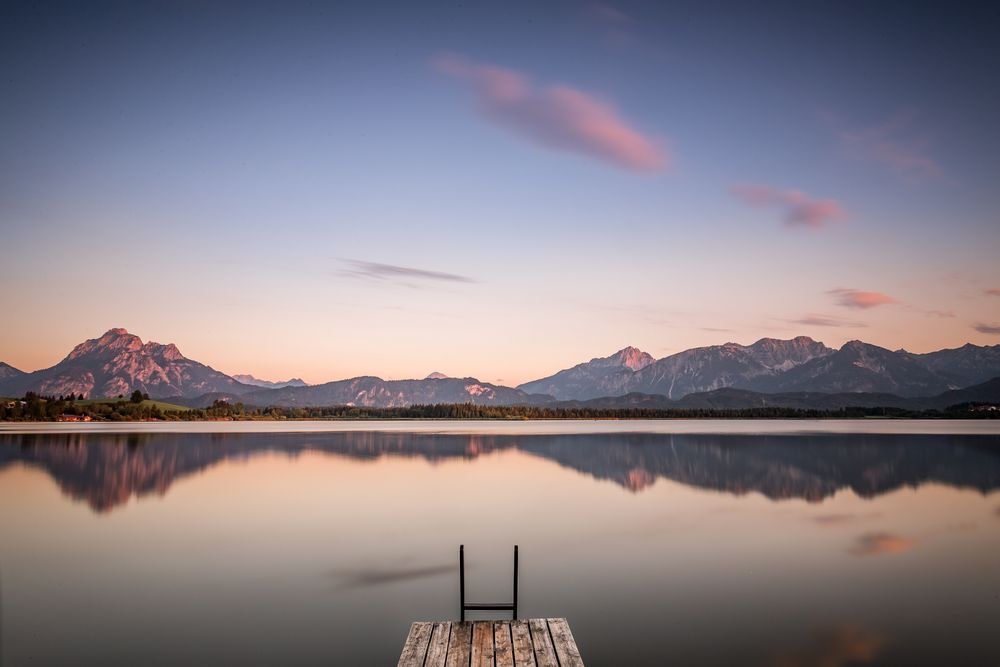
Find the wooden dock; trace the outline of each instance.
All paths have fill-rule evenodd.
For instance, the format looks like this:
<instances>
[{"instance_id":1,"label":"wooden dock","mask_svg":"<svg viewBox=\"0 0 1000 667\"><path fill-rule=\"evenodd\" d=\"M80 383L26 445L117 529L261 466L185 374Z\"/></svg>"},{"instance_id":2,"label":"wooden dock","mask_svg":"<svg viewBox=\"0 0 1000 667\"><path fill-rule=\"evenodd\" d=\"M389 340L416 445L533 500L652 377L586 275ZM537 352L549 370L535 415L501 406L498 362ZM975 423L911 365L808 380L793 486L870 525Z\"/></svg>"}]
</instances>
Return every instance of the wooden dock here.
<instances>
[{"instance_id":1,"label":"wooden dock","mask_svg":"<svg viewBox=\"0 0 1000 667\"><path fill-rule=\"evenodd\" d=\"M583 667L583 662L567 622L564 618L455 622L413 622L397 667Z\"/></svg>"}]
</instances>

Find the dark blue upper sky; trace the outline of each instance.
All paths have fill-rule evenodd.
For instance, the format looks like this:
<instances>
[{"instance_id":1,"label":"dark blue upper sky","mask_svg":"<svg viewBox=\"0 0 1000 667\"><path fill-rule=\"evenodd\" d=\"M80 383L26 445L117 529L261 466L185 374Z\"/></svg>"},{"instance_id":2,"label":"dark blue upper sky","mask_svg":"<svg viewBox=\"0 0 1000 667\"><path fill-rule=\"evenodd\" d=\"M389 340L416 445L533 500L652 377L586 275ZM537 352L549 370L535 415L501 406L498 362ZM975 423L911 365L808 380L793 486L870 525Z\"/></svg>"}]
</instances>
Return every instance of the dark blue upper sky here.
<instances>
[{"instance_id":1,"label":"dark blue upper sky","mask_svg":"<svg viewBox=\"0 0 1000 667\"><path fill-rule=\"evenodd\" d=\"M0 309L11 318L0 340L0 359L30 368L55 362L68 345L114 325L178 344L229 372L296 375L315 381L364 372L400 377L439 370L513 382L634 343L658 356L693 345L805 333L834 345L852 338L918 350L998 339L1000 272L997 268L1000 155L997 19L987 8L864 2L794 3L11 3L0 10L0 280L20 288L0 295ZM66 299L68 284L96 291L102 298Z\"/></svg>"}]
</instances>

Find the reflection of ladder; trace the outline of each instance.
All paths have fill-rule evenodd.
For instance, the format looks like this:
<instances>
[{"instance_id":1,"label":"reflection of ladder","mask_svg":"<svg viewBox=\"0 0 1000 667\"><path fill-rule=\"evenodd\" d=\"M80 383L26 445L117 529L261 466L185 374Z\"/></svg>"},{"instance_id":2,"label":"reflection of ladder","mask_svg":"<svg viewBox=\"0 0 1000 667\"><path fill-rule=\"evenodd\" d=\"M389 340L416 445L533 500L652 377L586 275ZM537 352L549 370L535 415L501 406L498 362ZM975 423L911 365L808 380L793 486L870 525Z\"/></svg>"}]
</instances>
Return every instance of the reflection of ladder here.
<instances>
[{"instance_id":1,"label":"reflection of ladder","mask_svg":"<svg viewBox=\"0 0 1000 667\"><path fill-rule=\"evenodd\" d=\"M460 545L460 593L461 621L465 622L465 611L502 611L511 610L513 619L517 619L518 581L518 546L514 545L513 580L513 601L509 603L466 603L465 592L465 570L464 545Z\"/></svg>"}]
</instances>

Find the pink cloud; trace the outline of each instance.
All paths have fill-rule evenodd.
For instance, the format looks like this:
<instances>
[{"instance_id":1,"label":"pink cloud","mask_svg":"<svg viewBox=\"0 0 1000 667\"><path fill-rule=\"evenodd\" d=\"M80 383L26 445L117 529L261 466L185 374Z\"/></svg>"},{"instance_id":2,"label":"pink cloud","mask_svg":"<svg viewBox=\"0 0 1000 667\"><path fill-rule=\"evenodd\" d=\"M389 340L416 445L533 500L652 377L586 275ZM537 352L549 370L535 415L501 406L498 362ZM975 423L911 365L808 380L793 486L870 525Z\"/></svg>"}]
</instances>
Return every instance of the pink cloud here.
<instances>
[{"instance_id":1,"label":"pink cloud","mask_svg":"<svg viewBox=\"0 0 1000 667\"><path fill-rule=\"evenodd\" d=\"M980 333L991 335L1000 335L1000 325L996 324L981 323L977 323L973 328Z\"/></svg>"},{"instance_id":2,"label":"pink cloud","mask_svg":"<svg viewBox=\"0 0 1000 667\"><path fill-rule=\"evenodd\" d=\"M831 199L812 199L804 193L792 190L782 190L762 185L741 185L732 188L732 193L750 205L759 206L775 207L783 210L783 222L789 226L803 226L819 228L834 220L846 217L846 213L839 203Z\"/></svg>"},{"instance_id":3,"label":"pink cloud","mask_svg":"<svg viewBox=\"0 0 1000 667\"><path fill-rule=\"evenodd\" d=\"M908 177L924 177L941 175L941 169L937 163L912 142L900 137L912 123L914 114L910 113L900 113L881 126L851 130L840 130L837 134L839 141L852 155L884 164L895 173Z\"/></svg>"},{"instance_id":4,"label":"pink cloud","mask_svg":"<svg viewBox=\"0 0 1000 667\"><path fill-rule=\"evenodd\" d=\"M837 288L827 292L836 298L838 304L845 307L857 309L869 309L883 305L894 304L899 302L892 297L883 293L846 288Z\"/></svg>"},{"instance_id":5,"label":"pink cloud","mask_svg":"<svg viewBox=\"0 0 1000 667\"><path fill-rule=\"evenodd\" d=\"M568 86L556 85L537 90L528 77L515 71L497 66L475 63L455 55L443 55L436 59L435 66L441 72L469 82L475 90L478 104L483 114L493 122L547 148L586 155L632 171L651 172L666 169L669 165L669 157L664 149L622 120L611 105Z\"/></svg>"},{"instance_id":6,"label":"pink cloud","mask_svg":"<svg viewBox=\"0 0 1000 667\"><path fill-rule=\"evenodd\" d=\"M993 296L1000 296L1000 288L990 288L992 289L987 289L983 292L988 295Z\"/></svg>"}]
</instances>

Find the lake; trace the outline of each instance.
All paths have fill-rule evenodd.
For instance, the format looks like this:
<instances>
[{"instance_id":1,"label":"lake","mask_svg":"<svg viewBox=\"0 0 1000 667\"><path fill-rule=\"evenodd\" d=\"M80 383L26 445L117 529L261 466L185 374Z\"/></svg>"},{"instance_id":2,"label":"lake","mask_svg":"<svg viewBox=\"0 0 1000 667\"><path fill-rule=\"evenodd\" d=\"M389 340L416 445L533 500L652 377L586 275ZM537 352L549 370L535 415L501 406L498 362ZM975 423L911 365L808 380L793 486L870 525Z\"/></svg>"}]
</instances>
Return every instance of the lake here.
<instances>
[{"instance_id":1,"label":"lake","mask_svg":"<svg viewBox=\"0 0 1000 667\"><path fill-rule=\"evenodd\" d=\"M458 618L458 544L466 544L468 598L491 600L509 598L513 544L520 544L520 616L566 616L588 666L697 666L1000 665L1000 436L997 422L683 422L462 422L11 425L0 430L0 664L12 665L394 665L411 621Z\"/></svg>"}]
</instances>

